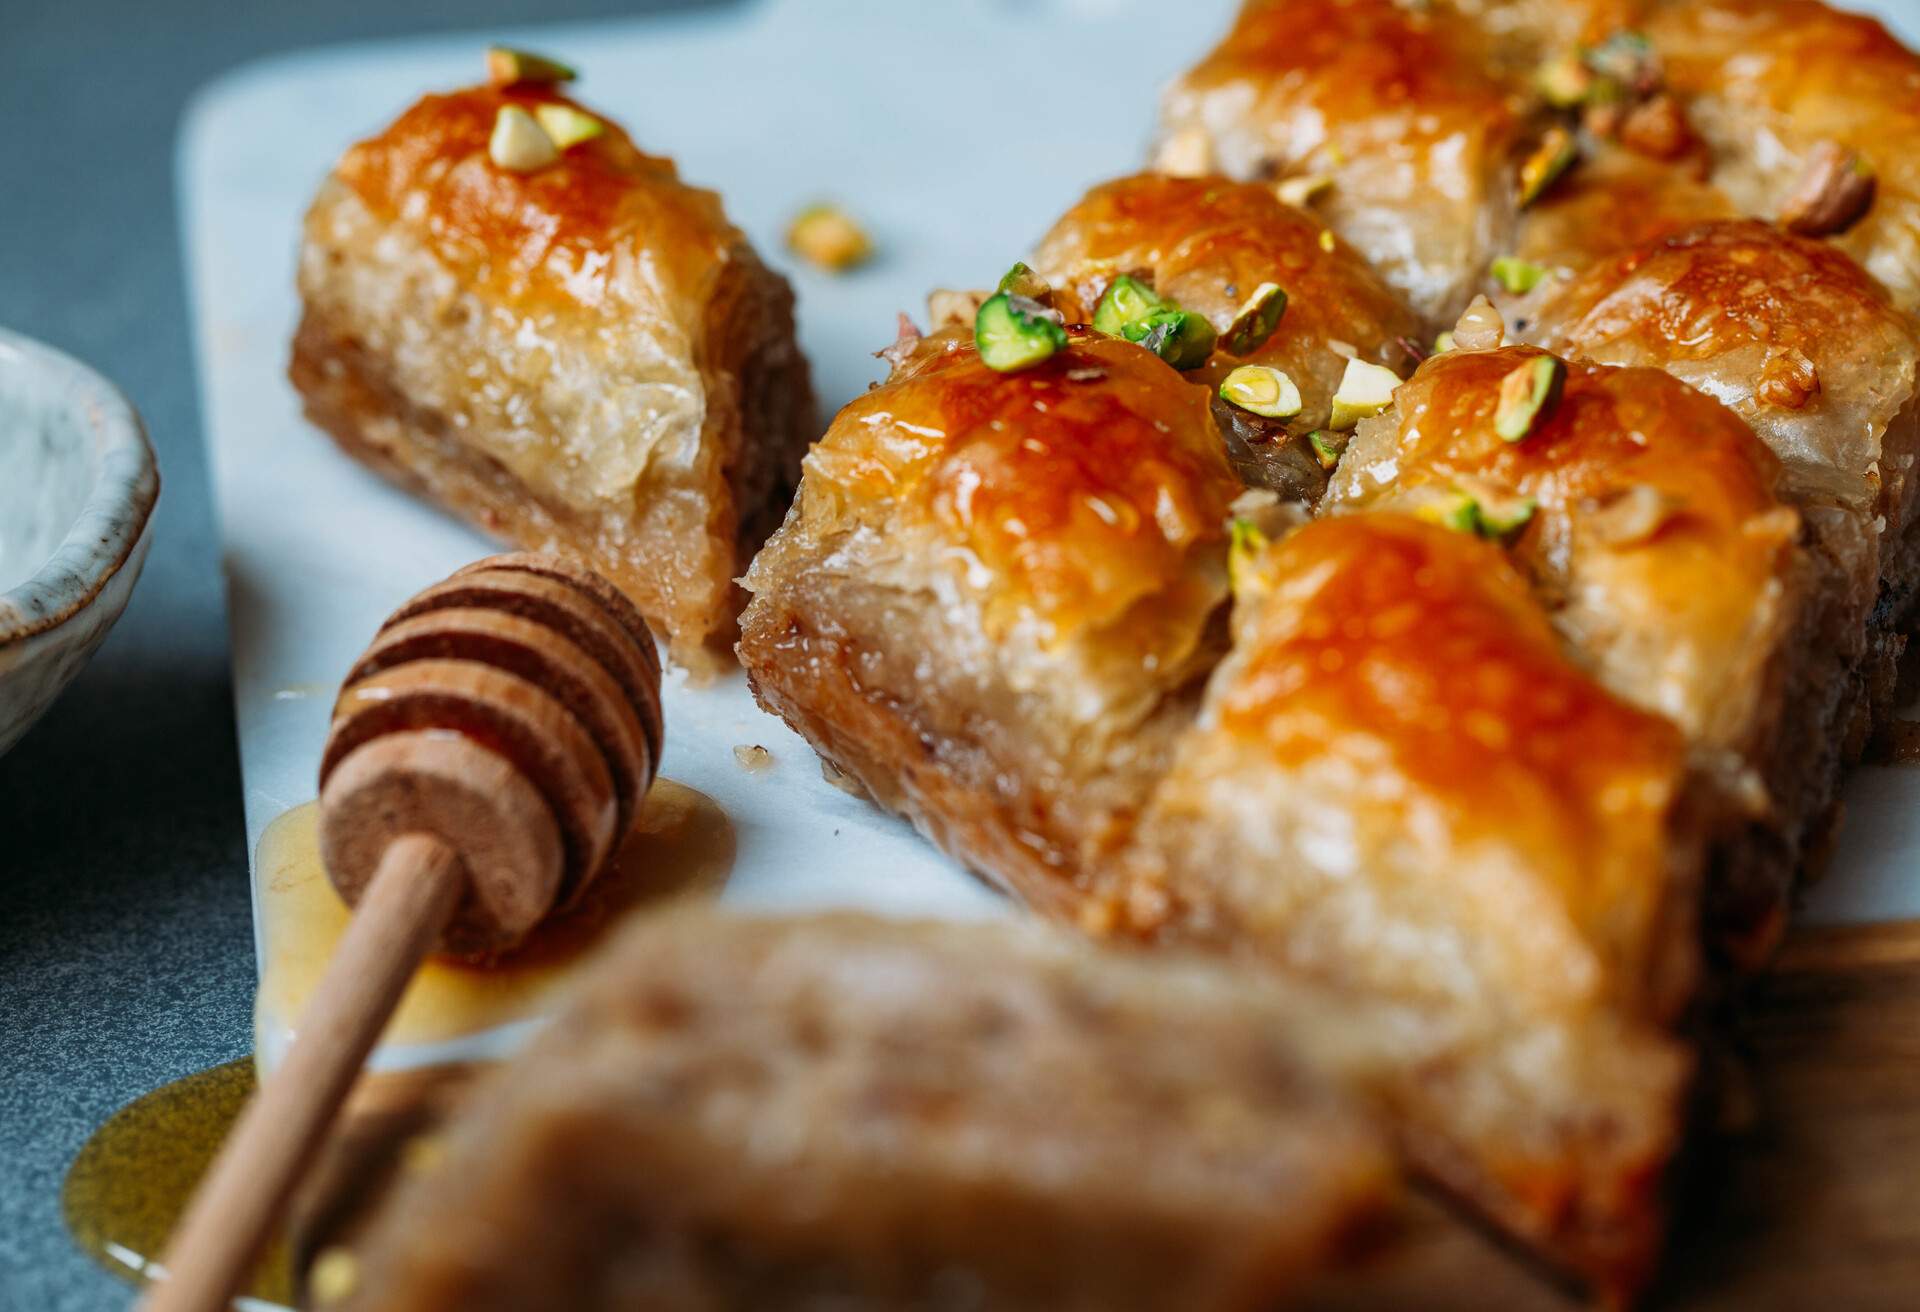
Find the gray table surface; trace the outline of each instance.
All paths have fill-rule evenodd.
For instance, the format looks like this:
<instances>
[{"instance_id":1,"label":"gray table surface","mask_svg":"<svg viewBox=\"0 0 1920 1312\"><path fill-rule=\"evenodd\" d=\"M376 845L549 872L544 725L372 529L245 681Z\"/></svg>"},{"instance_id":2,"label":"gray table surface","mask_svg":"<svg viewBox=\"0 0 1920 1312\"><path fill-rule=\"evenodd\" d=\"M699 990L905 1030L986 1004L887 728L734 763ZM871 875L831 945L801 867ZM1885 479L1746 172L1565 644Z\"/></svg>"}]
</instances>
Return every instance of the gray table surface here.
<instances>
[{"instance_id":1,"label":"gray table surface","mask_svg":"<svg viewBox=\"0 0 1920 1312\"><path fill-rule=\"evenodd\" d=\"M259 55L338 40L692 7L703 0L333 0L326 4L231 5L213 0L0 0L0 118L8 138L0 171L0 322L80 356L118 382L147 420L165 478L151 555L131 606L95 660L41 724L0 761L0 1309L57 1311L126 1306L131 1292L72 1247L59 1217L59 1189L67 1166L89 1132L116 1108L153 1086L248 1052L254 975L219 544L212 512L193 371L173 183L173 151L179 116L190 94L211 77Z\"/></svg>"}]
</instances>

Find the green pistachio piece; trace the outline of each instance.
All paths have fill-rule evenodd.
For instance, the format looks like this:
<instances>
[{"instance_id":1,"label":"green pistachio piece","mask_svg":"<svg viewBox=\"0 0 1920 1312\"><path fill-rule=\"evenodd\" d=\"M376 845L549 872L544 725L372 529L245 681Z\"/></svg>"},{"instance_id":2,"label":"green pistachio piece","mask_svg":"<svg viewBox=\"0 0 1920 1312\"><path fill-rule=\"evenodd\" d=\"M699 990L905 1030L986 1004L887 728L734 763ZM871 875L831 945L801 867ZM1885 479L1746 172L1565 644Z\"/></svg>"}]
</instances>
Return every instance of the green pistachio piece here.
<instances>
[{"instance_id":1,"label":"green pistachio piece","mask_svg":"<svg viewBox=\"0 0 1920 1312\"><path fill-rule=\"evenodd\" d=\"M1250 576L1250 570L1255 560L1269 545L1269 538L1250 520L1235 517L1229 524L1230 547L1229 552L1229 574L1231 586L1237 590L1243 588Z\"/></svg>"},{"instance_id":2,"label":"green pistachio piece","mask_svg":"<svg viewBox=\"0 0 1920 1312\"><path fill-rule=\"evenodd\" d=\"M1067 335L1056 314L1032 299L1002 292L994 295L981 305L974 324L975 343L983 363L998 372L1012 372L1028 368L1045 361L1067 345Z\"/></svg>"},{"instance_id":3,"label":"green pistachio piece","mask_svg":"<svg viewBox=\"0 0 1920 1312\"><path fill-rule=\"evenodd\" d=\"M518 84L554 84L574 81L578 75L575 69L557 61L531 52L503 46L489 46L486 56L489 81L496 86L512 86Z\"/></svg>"},{"instance_id":4,"label":"green pistachio piece","mask_svg":"<svg viewBox=\"0 0 1920 1312\"><path fill-rule=\"evenodd\" d=\"M1245 365L1236 368L1228 374L1219 387L1219 396L1234 406L1265 418L1284 419L1298 414L1302 407L1302 398L1295 383L1285 372L1269 366Z\"/></svg>"},{"instance_id":5,"label":"green pistachio piece","mask_svg":"<svg viewBox=\"0 0 1920 1312\"><path fill-rule=\"evenodd\" d=\"M1491 510L1477 498L1465 492L1457 490L1421 506L1416 512L1419 517L1451 530L1491 540L1502 540L1516 534L1532 519L1537 507L1535 500L1529 497L1503 499L1497 510Z\"/></svg>"},{"instance_id":6,"label":"green pistachio piece","mask_svg":"<svg viewBox=\"0 0 1920 1312\"><path fill-rule=\"evenodd\" d=\"M1177 370L1189 370L1205 364L1216 343L1216 333L1204 316L1169 306L1155 311L1139 323L1125 328L1122 335L1151 351Z\"/></svg>"},{"instance_id":7,"label":"green pistachio piece","mask_svg":"<svg viewBox=\"0 0 1920 1312\"><path fill-rule=\"evenodd\" d=\"M1235 356L1246 356L1265 344L1277 328L1288 304L1287 294L1278 284L1268 282L1260 284L1242 305L1220 340L1221 348Z\"/></svg>"},{"instance_id":8,"label":"green pistachio piece","mask_svg":"<svg viewBox=\"0 0 1920 1312\"><path fill-rule=\"evenodd\" d=\"M535 106L533 114L556 148L562 150L604 134L606 126L602 120L573 106L559 103L542 103Z\"/></svg>"},{"instance_id":9,"label":"green pistachio piece","mask_svg":"<svg viewBox=\"0 0 1920 1312\"><path fill-rule=\"evenodd\" d=\"M1518 204L1523 208L1540 198L1554 182L1567 171L1579 156L1578 144L1572 133L1564 127L1555 125L1547 131L1534 151L1522 164L1520 169Z\"/></svg>"},{"instance_id":10,"label":"green pistachio piece","mask_svg":"<svg viewBox=\"0 0 1920 1312\"><path fill-rule=\"evenodd\" d=\"M1025 297L1045 305L1052 305L1053 290L1050 285L1030 268L1026 263L1016 261L996 285L996 291Z\"/></svg>"},{"instance_id":11,"label":"green pistachio piece","mask_svg":"<svg viewBox=\"0 0 1920 1312\"><path fill-rule=\"evenodd\" d=\"M1582 53L1583 61L1590 70L1623 91L1630 90L1637 94L1644 94L1656 88L1661 79L1657 58L1647 37L1639 32L1623 30L1613 33L1596 45L1586 48Z\"/></svg>"},{"instance_id":12,"label":"green pistachio piece","mask_svg":"<svg viewBox=\"0 0 1920 1312\"><path fill-rule=\"evenodd\" d=\"M1563 109L1574 108L1584 103L1594 83L1594 74L1578 51L1565 51L1543 63L1536 71L1534 83L1550 105Z\"/></svg>"},{"instance_id":13,"label":"green pistachio piece","mask_svg":"<svg viewBox=\"0 0 1920 1312\"><path fill-rule=\"evenodd\" d=\"M1401 380L1393 371L1383 366L1350 358L1333 398L1328 428L1337 431L1350 431L1362 419L1381 413L1391 404L1393 392Z\"/></svg>"},{"instance_id":14,"label":"green pistachio piece","mask_svg":"<svg viewBox=\"0 0 1920 1312\"><path fill-rule=\"evenodd\" d=\"M494 164L504 170L517 173L531 173L553 164L558 158L558 152L552 140L532 115L516 104L499 107L489 141L489 155Z\"/></svg>"},{"instance_id":15,"label":"green pistachio piece","mask_svg":"<svg viewBox=\"0 0 1920 1312\"><path fill-rule=\"evenodd\" d=\"M1512 256L1503 255L1495 257L1490 268L1491 275L1507 292L1518 295L1532 291L1548 273L1547 268Z\"/></svg>"},{"instance_id":16,"label":"green pistachio piece","mask_svg":"<svg viewBox=\"0 0 1920 1312\"><path fill-rule=\"evenodd\" d=\"M1441 332L1435 337L1433 345L1433 354L1441 354L1449 352L1455 349L1456 345L1454 333L1451 329Z\"/></svg>"},{"instance_id":17,"label":"green pistachio piece","mask_svg":"<svg viewBox=\"0 0 1920 1312\"><path fill-rule=\"evenodd\" d=\"M1350 434L1325 430L1315 430L1308 434L1308 443L1322 469L1332 471L1338 464L1350 441Z\"/></svg>"},{"instance_id":18,"label":"green pistachio piece","mask_svg":"<svg viewBox=\"0 0 1920 1312\"><path fill-rule=\"evenodd\" d=\"M1128 327L1142 322L1153 313L1167 306L1145 283L1123 274L1115 277L1102 296L1096 307L1092 325L1095 330L1113 336L1125 336Z\"/></svg>"},{"instance_id":19,"label":"green pistachio piece","mask_svg":"<svg viewBox=\"0 0 1920 1312\"><path fill-rule=\"evenodd\" d=\"M1564 387L1566 367L1563 361L1551 355L1540 355L1529 359L1506 375L1501 382L1495 416L1495 431L1505 442L1516 443L1524 440L1557 403Z\"/></svg>"}]
</instances>

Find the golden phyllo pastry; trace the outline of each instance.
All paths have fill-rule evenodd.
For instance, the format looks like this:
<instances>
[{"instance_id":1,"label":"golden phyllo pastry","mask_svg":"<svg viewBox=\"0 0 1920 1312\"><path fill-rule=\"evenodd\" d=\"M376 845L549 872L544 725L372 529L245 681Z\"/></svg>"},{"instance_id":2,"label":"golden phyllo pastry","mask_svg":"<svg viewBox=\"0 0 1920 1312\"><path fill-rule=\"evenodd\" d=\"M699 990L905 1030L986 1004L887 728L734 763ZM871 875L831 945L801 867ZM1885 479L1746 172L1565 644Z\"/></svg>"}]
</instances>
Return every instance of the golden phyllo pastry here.
<instances>
[{"instance_id":1,"label":"golden phyllo pastry","mask_svg":"<svg viewBox=\"0 0 1920 1312\"><path fill-rule=\"evenodd\" d=\"M503 539L581 558L621 586L667 639L677 661L699 670L715 666L734 630L740 596L733 581L786 506L813 418L806 368L793 339L792 293L727 219L715 194L683 184L670 161L641 152L623 132L538 81L426 96L381 133L349 150L323 185L306 218L298 279L304 308L290 370L310 416L355 457Z\"/></svg>"}]
</instances>

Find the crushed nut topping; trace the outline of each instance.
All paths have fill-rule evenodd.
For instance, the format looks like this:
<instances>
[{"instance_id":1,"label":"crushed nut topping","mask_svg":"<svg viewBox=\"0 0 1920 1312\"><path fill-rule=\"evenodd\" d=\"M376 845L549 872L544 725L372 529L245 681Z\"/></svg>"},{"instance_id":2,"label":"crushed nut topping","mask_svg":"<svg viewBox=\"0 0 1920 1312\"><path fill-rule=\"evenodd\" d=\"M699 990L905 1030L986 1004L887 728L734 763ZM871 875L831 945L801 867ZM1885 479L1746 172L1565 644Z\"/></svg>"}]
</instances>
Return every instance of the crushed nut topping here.
<instances>
[{"instance_id":1,"label":"crushed nut topping","mask_svg":"<svg viewBox=\"0 0 1920 1312\"><path fill-rule=\"evenodd\" d=\"M1801 179L1781 207L1779 222L1790 231L1808 236L1827 236L1844 232L1858 222L1872 205L1878 181L1870 164L1858 153L1831 141L1822 141L1810 153Z\"/></svg>"}]
</instances>

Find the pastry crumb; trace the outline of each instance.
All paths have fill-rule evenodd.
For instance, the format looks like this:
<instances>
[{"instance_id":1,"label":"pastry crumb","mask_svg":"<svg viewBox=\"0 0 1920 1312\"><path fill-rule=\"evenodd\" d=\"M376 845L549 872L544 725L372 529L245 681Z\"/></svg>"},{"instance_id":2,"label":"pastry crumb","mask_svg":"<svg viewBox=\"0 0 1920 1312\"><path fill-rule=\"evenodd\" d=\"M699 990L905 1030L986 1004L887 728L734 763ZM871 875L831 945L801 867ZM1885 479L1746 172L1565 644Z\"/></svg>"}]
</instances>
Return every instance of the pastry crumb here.
<instances>
[{"instance_id":1,"label":"pastry crumb","mask_svg":"<svg viewBox=\"0 0 1920 1312\"><path fill-rule=\"evenodd\" d=\"M756 773L767 769L773 764L773 757L770 751L763 746L755 744L734 746L733 753L736 761L741 768L749 772Z\"/></svg>"}]
</instances>

